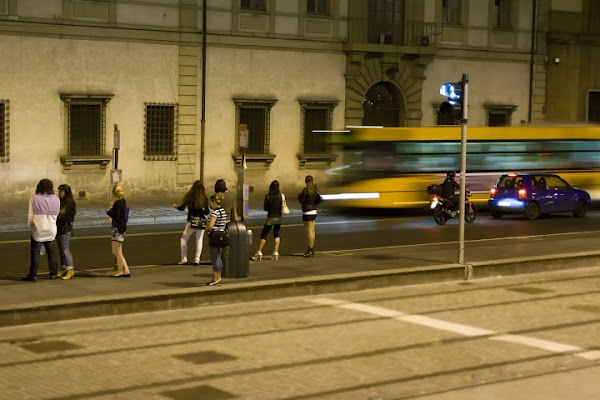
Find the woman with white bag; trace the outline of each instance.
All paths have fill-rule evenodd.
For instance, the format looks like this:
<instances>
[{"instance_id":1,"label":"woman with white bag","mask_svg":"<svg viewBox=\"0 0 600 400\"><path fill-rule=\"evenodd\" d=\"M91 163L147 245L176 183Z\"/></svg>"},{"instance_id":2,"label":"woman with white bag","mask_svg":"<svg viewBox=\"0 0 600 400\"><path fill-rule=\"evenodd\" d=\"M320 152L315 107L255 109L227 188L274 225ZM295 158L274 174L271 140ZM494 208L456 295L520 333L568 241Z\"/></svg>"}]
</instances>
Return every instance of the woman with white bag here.
<instances>
[{"instance_id":1,"label":"woman with white bag","mask_svg":"<svg viewBox=\"0 0 600 400\"><path fill-rule=\"evenodd\" d=\"M279 182L275 180L270 184L269 191L265 196L264 203L264 210L267 211L267 217L262 231L258 249L254 256L250 259L254 261L259 261L262 259L263 255L262 251L266 243L267 237L272 227L274 227L273 231L274 241L274 249L271 260L276 261L278 260L279 255L278 251L280 243L280 231L282 218L282 214L288 214L289 212L284 194L280 190Z\"/></svg>"}]
</instances>

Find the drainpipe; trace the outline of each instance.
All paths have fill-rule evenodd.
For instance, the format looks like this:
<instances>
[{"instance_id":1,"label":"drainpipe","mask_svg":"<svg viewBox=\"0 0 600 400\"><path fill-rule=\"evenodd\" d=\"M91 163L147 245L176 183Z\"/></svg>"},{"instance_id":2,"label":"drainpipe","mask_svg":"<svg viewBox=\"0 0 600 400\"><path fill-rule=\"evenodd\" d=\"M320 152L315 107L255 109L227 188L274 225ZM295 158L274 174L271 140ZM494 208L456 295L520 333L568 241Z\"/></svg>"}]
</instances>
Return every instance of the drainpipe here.
<instances>
[{"instance_id":1,"label":"drainpipe","mask_svg":"<svg viewBox=\"0 0 600 400\"><path fill-rule=\"evenodd\" d=\"M530 74L529 97L529 102L528 123L532 123L533 109L533 96L534 74L535 67L534 58L536 50L537 28L537 0L533 0L532 21L531 47L530 68Z\"/></svg>"},{"instance_id":2,"label":"drainpipe","mask_svg":"<svg viewBox=\"0 0 600 400\"><path fill-rule=\"evenodd\" d=\"M202 183L204 178L205 142L205 103L206 97L205 93L206 89L206 56L207 34L207 0L203 0L202 18L203 24L202 60L201 90L201 138L200 161L200 174L199 179Z\"/></svg>"}]
</instances>

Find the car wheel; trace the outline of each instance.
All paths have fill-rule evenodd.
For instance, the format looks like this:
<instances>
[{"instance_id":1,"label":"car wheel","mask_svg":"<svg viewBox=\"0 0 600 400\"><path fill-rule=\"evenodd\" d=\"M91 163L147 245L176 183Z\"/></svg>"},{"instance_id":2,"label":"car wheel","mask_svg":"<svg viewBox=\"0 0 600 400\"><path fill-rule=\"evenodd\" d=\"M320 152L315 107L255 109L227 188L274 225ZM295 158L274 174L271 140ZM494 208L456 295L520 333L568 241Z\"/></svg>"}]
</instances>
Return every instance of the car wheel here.
<instances>
[{"instance_id":1,"label":"car wheel","mask_svg":"<svg viewBox=\"0 0 600 400\"><path fill-rule=\"evenodd\" d=\"M501 218L503 214L499 211L494 209L490 211L490 213L492 217L497 219Z\"/></svg>"},{"instance_id":2,"label":"car wheel","mask_svg":"<svg viewBox=\"0 0 600 400\"><path fill-rule=\"evenodd\" d=\"M526 207L524 213L525 217L530 220L534 220L537 219L540 213L539 207L537 203L531 202Z\"/></svg>"},{"instance_id":3,"label":"car wheel","mask_svg":"<svg viewBox=\"0 0 600 400\"><path fill-rule=\"evenodd\" d=\"M448 216L445 212L442 206L443 205L438 205L434 210L433 214L435 222L439 225L444 225L447 221L448 220Z\"/></svg>"},{"instance_id":4,"label":"car wheel","mask_svg":"<svg viewBox=\"0 0 600 400\"><path fill-rule=\"evenodd\" d=\"M585 201L583 200L579 200L576 204L574 209L573 212L574 217L584 217L586 214L587 209L587 205Z\"/></svg>"}]
</instances>

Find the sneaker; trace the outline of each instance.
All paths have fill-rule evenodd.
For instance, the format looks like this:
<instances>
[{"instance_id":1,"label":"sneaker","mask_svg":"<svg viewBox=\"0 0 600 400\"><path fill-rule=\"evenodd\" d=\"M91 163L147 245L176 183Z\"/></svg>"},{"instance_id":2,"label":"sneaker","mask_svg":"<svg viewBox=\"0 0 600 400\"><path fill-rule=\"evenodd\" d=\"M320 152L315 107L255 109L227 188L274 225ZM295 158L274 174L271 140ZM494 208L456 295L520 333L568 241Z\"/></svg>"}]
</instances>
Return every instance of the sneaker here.
<instances>
[{"instance_id":1,"label":"sneaker","mask_svg":"<svg viewBox=\"0 0 600 400\"><path fill-rule=\"evenodd\" d=\"M60 279L61 278L67 273L67 269L65 268L61 268L58 273L57 275Z\"/></svg>"},{"instance_id":2,"label":"sneaker","mask_svg":"<svg viewBox=\"0 0 600 400\"><path fill-rule=\"evenodd\" d=\"M54 280L59 278L59 276L57 275L51 275L53 274L49 275L48 279L50 280Z\"/></svg>"},{"instance_id":3,"label":"sneaker","mask_svg":"<svg viewBox=\"0 0 600 400\"><path fill-rule=\"evenodd\" d=\"M205 285L210 286L220 286L221 284L221 280L217 281L212 280Z\"/></svg>"},{"instance_id":4,"label":"sneaker","mask_svg":"<svg viewBox=\"0 0 600 400\"><path fill-rule=\"evenodd\" d=\"M193 264L194 266L198 266L201 264L198 262L194 262Z\"/></svg>"},{"instance_id":5,"label":"sneaker","mask_svg":"<svg viewBox=\"0 0 600 400\"><path fill-rule=\"evenodd\" d=\"M68 269L70 270L66 270L64 274L61 277L61 279L65 280L69 280L74 277L75 273L74 270ZM60 277L60 274L59 275Z\"/></svg>"},{"instance_id":6,"label":"sneaker","mask_svg":"<svg viewBox=\"0 0 600 400\"><path fill-rule=\"evenodd\" d=\"M187 264L187 260L182 260L178 262L177 261L177 265L185 265Z\"/></svg>"},{"instance_id":7,"label":"sneaker","mask_svg":"<svg viewBox=\"0 0 600 400\"><path fill-rule=\"evenodd\" d=\"M22 276L21 281L36 282L38 278L30 276L25 276L27 277L23 277Z\"/></svg>"}]
</instances>

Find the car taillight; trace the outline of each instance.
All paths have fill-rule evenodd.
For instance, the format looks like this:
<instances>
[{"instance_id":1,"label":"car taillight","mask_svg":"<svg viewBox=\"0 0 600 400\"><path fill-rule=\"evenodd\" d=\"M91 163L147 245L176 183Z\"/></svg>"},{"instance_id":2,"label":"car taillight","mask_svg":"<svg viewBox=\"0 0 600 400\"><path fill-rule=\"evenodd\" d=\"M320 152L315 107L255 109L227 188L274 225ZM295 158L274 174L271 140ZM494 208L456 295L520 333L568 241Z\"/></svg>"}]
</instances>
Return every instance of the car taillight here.
<instances>
[{"instance_id":1,"label":"car taillight","mask_svg":"<svg viewBox=\"0 0 600 400\"><path fill-rule=\"evenodd\" d=\"M491 188L490 191L490 197L493 198L495 197L496 192L496 188Z\"/></svg>"},{"instance_id":2,"label":"car taillight","mask_svg":"<svg viewBox=\"0 0 600 400\"><path fill-rule=\"evenodd\" d=\"M525 200L527 197L527 193L525 189L519 189L518 194L519 199L521 200Z\"/></svg>"}]
</instances>

